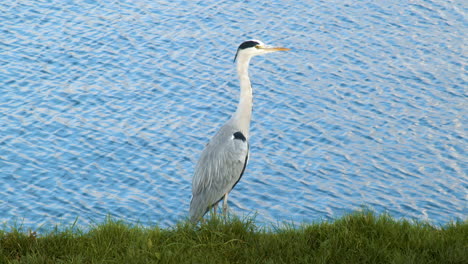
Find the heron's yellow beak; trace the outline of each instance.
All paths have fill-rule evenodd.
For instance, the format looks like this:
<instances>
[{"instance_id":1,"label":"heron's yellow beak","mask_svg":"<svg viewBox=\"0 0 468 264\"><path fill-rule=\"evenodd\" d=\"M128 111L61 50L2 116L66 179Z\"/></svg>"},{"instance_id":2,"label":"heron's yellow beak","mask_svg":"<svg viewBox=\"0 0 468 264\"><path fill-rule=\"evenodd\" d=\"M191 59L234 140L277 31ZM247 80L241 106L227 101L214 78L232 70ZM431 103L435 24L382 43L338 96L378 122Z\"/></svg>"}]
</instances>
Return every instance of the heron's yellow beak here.
<instances>
[{"instance_id":1,"label":"heron's yellow beak","mask_svg":"<svg viewBox=\"0 0 468 264\"><path fill-rule=\"evenodd\" d=\"M271 48L266 48L271 50L274 51L287 51L291 50L290 48L280 47L275 47Z\"/></svg>"},{"instance_id":2,"label":"heron's yellow beak","mask_svg":"<svg viewBox=\"0 0 468 264\"><path fill-rule=\"evenodd\" d=\"M291 50L291 49L283 47L277 47L261 46L257 46L257 48L262 49L268 51L287 51Z\"/></svg>"}]
</instances>

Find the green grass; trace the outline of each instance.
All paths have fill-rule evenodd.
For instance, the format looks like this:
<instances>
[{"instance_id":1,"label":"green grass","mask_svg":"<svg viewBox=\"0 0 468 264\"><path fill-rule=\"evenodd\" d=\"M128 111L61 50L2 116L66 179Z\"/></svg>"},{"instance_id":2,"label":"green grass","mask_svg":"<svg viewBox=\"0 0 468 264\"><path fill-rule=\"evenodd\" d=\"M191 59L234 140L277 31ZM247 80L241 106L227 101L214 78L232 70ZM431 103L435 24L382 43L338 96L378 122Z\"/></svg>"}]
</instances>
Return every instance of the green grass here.
<instances>
[{"instance_id":1,"label":"green grass","mask_svg":"<svg viewBox=\"0 0 468 264\"><path fill-rule=\"evenodd\" d=\"M426 223L394 219L387 215L377 216L370 212L360 212L345 216L332 222L305 224L299 227L286 225L270 228L257 227L253 219L211 219L196 227L186 223L180 223L170 229L140 227L109 219L103 223L92 227L86 232L80 231L73 227L62 230L57 229L44 235L22 232L17 229L7 232L0 230L0 263L426 263L468 263L468 221L452 223L442 227L435 227Z\"/></svg>"}]
</instances>

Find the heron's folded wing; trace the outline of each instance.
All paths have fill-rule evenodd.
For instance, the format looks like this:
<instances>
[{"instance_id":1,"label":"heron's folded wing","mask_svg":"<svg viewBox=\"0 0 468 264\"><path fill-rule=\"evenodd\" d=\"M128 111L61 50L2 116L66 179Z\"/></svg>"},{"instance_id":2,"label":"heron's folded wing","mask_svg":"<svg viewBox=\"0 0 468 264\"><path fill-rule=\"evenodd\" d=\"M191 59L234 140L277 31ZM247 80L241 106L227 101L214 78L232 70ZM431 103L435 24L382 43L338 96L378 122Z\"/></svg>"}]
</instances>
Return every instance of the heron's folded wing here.
<instances>
[{"instance_id":1,"label":"heron's folded wing","mask_svg":"<svg viewBox=\"0 0 468 264\"><path fill-rule=\"evenodd\" d=\"M248 142L234 137L232 133L222 135L219 132L205 148L202 153L195 170L192 185L192 191L193 195L206 195L206 200L213 203L221 199L224 194L232 189L234 185L239 179L247 161L248 149Z\"/></svg>"}]
</instances>

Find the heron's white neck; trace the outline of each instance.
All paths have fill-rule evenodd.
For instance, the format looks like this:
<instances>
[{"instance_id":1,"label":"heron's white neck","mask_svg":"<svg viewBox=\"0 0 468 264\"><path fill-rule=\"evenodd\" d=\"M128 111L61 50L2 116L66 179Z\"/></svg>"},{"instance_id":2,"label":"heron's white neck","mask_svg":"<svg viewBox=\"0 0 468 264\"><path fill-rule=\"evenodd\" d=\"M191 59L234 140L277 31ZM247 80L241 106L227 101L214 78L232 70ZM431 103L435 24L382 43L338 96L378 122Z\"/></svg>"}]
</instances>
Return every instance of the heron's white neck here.
<instances>
[{"instance_id":1,"label":"heron's white neck","mask_svg":"<svg viewBox=\"0 0 468 264\"><path fill-rule=\"evenodd\" d=\"M249 137L249 131L252 111L253 97L251 84L248 72L249 64L251 57L249 56L239 56L237 62L237 70L240 81L240 98L238 106L233 118L237 125L241 130L248 139Z\"/></svg>"}]
</instances>

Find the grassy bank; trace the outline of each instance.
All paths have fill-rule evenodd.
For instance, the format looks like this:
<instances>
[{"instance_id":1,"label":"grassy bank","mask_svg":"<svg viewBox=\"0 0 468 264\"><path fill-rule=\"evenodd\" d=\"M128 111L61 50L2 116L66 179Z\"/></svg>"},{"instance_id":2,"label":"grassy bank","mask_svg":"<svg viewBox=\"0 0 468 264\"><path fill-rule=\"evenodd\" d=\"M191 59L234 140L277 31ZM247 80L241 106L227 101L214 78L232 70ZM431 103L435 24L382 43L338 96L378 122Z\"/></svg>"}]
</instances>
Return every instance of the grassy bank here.
<instances>
[{"instance_id":1,"label":"grassy bank","mask_svg":"<svg viewBox=\"0 0 468 264\"><path fill-rule=\"evenodd\" d=\"M426 263L468 263L468 221L460 222L437 228L425 223L411 223L407 221L397 221L388 216L377 216L369 212L351 214L335 221L304 225L298 228L285 226L274 228L258 228L251 219L244 220L232 219L227 221L212 219L198 227L194 227L187 223L180 223L171 229L149 228L128 225L120 221L108 220L83 232L74 229L55 231L42 235L14 230L10 232L0 231L0 263Z\"/></svg>"}]
</instances>

